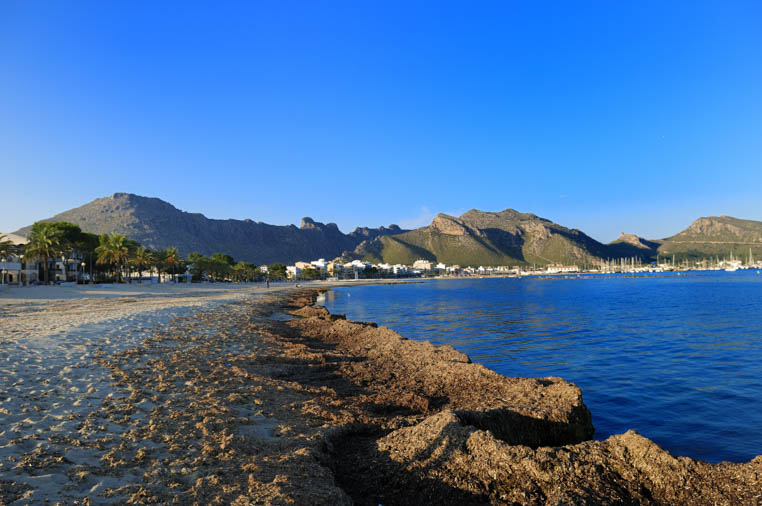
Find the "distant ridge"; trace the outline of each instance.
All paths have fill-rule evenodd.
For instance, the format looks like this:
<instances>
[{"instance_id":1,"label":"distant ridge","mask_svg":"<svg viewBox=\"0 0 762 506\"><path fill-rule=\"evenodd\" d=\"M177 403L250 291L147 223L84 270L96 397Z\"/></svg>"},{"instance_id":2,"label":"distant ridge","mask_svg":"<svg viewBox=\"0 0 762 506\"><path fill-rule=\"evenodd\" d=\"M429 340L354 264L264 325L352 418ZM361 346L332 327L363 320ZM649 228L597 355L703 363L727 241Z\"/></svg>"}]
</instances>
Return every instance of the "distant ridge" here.
<instances>
[{"instance_id":1,"label":"distant ridge","mask_svg":"<svg viewBox=\"0 0 762 506\"><path fill-rule=\"evenodd\" d=\"M625 232L609 244L600 243L579 230L568 228L530 213L522 213L509 208L498 212L487 212L473 209L457 217L439 213L429 225L413 230L404 230L395 225L377 228L359 227L349 234L342 233L334 223L320 223L308 217L303 218L300 225L277 226L251 220L220 220L206 218L203 214L185 212L160 199L116 192L42 221L68 221L79 225L84 231L98 234L115 232L124 234L153 250L174 246L184 255L194 251L207 255L216 252L227 253L237 259L257 263L288 262L326 258L363 259L374 262L411 264L418 259L426 259L451 265L475 266L571 264L592 266L603 260L634 257L644 261L653 261L659 255L680 258L728 257L731 253L737 258L747 258L750 252L757 259L762 259L762 222L723 216L701 217L679 234L660 240L647 240ZM26 237L32 225L19 229L16 234Z\"/></svg>"},{"instance_id":2,"label":"distant ridge","mask_svg":"<svg viewBox=\"0 0 762 506\"><path fill-rule=\"evenodd\" d=\"M652 259L656 256L658 248L661 243L660 241L648 240L637 236L633 234L621 233L618 239L608 244L609 249L609 253L612 258L629 258L634 257L646 260Z\"/></svg>"},{"instance_id":3,"label":"distant ridge","mask_svg":"<svg viewBox=\"0 0 762 506\"><path fill-rule=\"evenodd\" d=\"M497 265L524 265L529 264L544 265L557 263L568 264L591 265L605 258L609 252L607 247L578 230L564 227L530 213L521 213L512 209L496 212L486 212L473 209L458 217L441 214L437 215L429 226L391 236L383 236L361 244L353 251L344 255L349 258L362 258L370 261L409 264L419 258L462 266Z\"/></svg>"},{"instance_id":4,"label":"distant ridge","mask_svg":"<svg viewBox=\"0 0 762 506\"><path fill-rule=\"evenodd\" d=\"M727 216L713 216L698 218L687 228L681 232L662 241L658 249L659 255L675 255L682 258L727 257L732 253L736 258L747 258L750 251L758 259L762 258L762 222L758 221L741 219Z\"/></svg>"},{"instance_id":5,"label":"distant ridge","mask_svg":"<svg viewBox=\"0 0 762 506\"><path fill-rule=\"evenodd\" d=\"M199 213L185 212L160 199L125 193L116 193L111 196L97 199L80 207L63 212L43 221L67 221L79 225L84 231L99 234L114 232L124 234L152 250L174 246L184 255L193 252L209 255L215 252L224 252L239 260L257 263L288 262L309 259L338 257L345 250L354 248L362 241L383 235L405 232L396 225L376 229L359 228L349 234L342 233L334 223L323 224L308 217L303 218L299 228L293 225L279 226L248 220L222 220L210 219ZM18 234L27 237L32 225L19 229Z\"/></svg>"}]
</instances>

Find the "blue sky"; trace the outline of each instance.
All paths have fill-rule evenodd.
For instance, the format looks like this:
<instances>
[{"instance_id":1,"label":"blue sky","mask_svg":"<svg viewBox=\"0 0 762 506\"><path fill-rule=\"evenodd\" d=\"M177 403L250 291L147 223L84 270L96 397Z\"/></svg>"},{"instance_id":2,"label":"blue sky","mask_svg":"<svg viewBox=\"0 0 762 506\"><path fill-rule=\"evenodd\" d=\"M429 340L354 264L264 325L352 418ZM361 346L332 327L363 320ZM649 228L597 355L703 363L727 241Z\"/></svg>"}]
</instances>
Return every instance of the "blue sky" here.
<instances>
[{"instance_id":1,"label":"blue sky","mask_svg":"<svg viewBox=\"0 0 762 506\"><path fill-rule=\"evenodd\" d=\"M217 218L248 218L275 224L299 223L301 216L337 223L346 233L356 226L425 225L437 212L460 213L472 208L532 212L609 242L625 231L656 239L678 232L699 216L725 214L762 221L762 2L665 2L390 2L202 2L29 2L9 0L0 4L0 230L8 231L120 190L165 199L179 208Z\"/></svg>"}]
</instances>

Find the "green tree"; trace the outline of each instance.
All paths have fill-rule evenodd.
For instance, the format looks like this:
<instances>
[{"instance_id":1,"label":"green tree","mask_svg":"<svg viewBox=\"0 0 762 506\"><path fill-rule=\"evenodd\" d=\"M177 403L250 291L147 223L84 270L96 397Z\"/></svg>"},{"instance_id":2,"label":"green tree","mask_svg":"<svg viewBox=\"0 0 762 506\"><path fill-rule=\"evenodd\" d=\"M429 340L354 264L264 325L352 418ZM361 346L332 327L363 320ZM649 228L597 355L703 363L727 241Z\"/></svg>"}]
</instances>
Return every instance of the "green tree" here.
<instances>
[{"instance_id":1,"label":"green tree","mask_svg":"<svg viewBox=\"0 0 762 506\"><path fill-rule=\"evenodd\" d=\"M232 267L231 272L232 277L234 281L239 282L247 282L252 280L254 276L254 268L252 265L245 262L238 262Z\"/></svg>"},{"instance_id":2,"label":"green tree","mask_svg":"<svg viewBox=\"0 0 762 506\"><path fill-rule=\"evenodd\" d=\"M211 260L218 261L226 264L232 267L236 263L233 257L229 255L222 253L215 253L211 255Z\"/></svg>"},{"instance_id":3,"label":"green tree","mask_svg":"<svg viewBox=\"0 0 762 506\"><path fill-rule=\"evenodd\" d=\"M146 268L150 266L153 261L153 256L151 252L145 248L139 245L135 250L130 260L131 265L135 267L139 273L139 277L142 283L142 274Z\"/></svg>"},{"instance_id":4,"label":"green tree","mask_svg":"<svg viewBox=\"0 0 762 506\"><path fill-rule=\"evenodd\" d=\"M73 223L62 221L56 222L39 222L33 225L32 231L42 226L52 228L58 230L62 235L64 243L64 253L72 252L74 256L82 259L88 266L93 267L93 260L97 254L96 249L100 244L100 239L98 235L82 231L80 227ZM126 238L125 242L131 252L139 246L136 242Z\"/></svg>"},{"instance_id":5,"label":"green tree","mask_svg":"<svg viewBox=\"0 0 762 506\"><path fill-rule=\"evenodd\" d=\"M117 281L121 283L122 277L122 269L129 258L129 248L126 236L122 234L113 233L108 235L104 234L99 237L99 245L95 250L98 256L96 261L100 264L115 266L117 275Z\"/></svg>"},{"instance_id":6,"label":"green tree","mask_svg":"<svg viewBox=\"0 0 762 506\"><path fill-rule=\"evenodd\" d=\"M210 259L208 265L209 273L214 280L220 281L224 281L231 272L232 268L227 262L221 260L215 259Z\"/></svg>"},{"instance_id":7,"label":"green tree","mask_svg":"<svg viewBox=\"0 0 762 506\"><path fill-rule=\"evenodd\" d=\"M176 268L181 264L182 260L176 247L170 247L165 250L164 263L171 268L172 274L172 278L173 282L176 281Z\"/></svg>"},{"instance_id":8,"label":"green tree","mask_svg":"<svg viewBox=\"0 0 762 506\"><path fill-rule=\"evenodd\" d=\"M275 263L268 266L268 274L270 279L279 280L286 279L287 275L286 265L281 263Z\"/></svg>"},{"instance_id":9,"label":"green tree","mask_svg":"<svg viewBox=\"0 0 762 506\"><path fill-rule=\"evenodd\" d=\"M12 242L4 235L0 234L0 256L5 257L9 255L16 250ZM6 272L3 270L0 274L3 277L0 279L0 283L5 283ZM2 259L5 260L5 258Z\"/></svg>"},{"instance_id":10,"label":"green tree","mask_svg":"<svg viewBox=\"0 0 762 506\"><path fill-rule=\"evenodd\" d=\"M29 237L29 241L25 247L25 251L27 258L34 259L38 259L43 263L44 279L44 284L49 284L49 271L48 266L49 260L64 252L66 248L64 238L61 230L47 223L37 222L33 227Z\"/></svg>"},{"instance_id":11,"label":"green tree","mask_svg":"<svg viewBox=\"0 0 762 506\"><path fill-rule=\"evenodd\" d=\"M72 246L82 238L83 233L78 225L68 222L60 221L58 222L37 222L32 227L32 233L35 229L46 228L50 228L59 231L63 241L65 241Z\"/></svg>"},{"instance_id":12,"label":"green tree","mask_svg":"<svg viewBox=\"0 0 762 506\"><path fill-rule=\"evenodd\" d=\"M239 277L238 281L252 282L261 279L261 272L257 266L253 264L244 262L238 262L234 267L234 269L237 269L239 273Z\"/></svg>"},{"instance_id":13,"label":"green tree","mask_svg":"<svg viewBox=\"0 0 762 506\"><path fill-rule=\"evenodd\" d=\"M152 256L153 258L153 265L157 272L159 282L161 282L161 276L162 272L164 272L166 264L165 265L166 254L166 250L158 250L153 252Z\"/></svg>"},{"instance_id":14,"label":"green tree","mask_svg":"<svg viewBox=\"0 0 762 506\"><path fill-rule=\"evenodd\" d=\"M196 252L195 252L188 255L188 262L191 264L190 269L194 280L200 281L204 280L205 275L209 272L210 259Z\"/></svg>"},{"instance_id":15,"label":"green tree","mask_svg":"<svg viewBox=\"0 0 762 506\"><path fill-rule=\"evenodd\" d=\"M300 275L303 279L317 279L320 277L320 273L318 270L309 268L302 270L302 271Z\"/></svg>"}]
</instances>

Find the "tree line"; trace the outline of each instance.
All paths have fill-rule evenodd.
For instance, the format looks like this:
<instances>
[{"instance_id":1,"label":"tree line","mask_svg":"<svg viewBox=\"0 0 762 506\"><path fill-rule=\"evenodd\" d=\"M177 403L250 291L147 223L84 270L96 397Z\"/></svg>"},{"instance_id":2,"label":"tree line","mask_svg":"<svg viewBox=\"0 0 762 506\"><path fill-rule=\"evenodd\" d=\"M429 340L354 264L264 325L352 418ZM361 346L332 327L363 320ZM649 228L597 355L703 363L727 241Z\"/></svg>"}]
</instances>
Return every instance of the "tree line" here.
<instances>
[{"instance_id":1,"label":"tree line","mask_svg":"<svg viewBox=\"0 0 762 506\"><path fill-rule=\"evenodd\" d=\"M39 261L42 267L44 284L49 284L51 267L59 258L80 258L83 264L78 265L83 278L86 273L92 273L94 281L132 281L136 274L139 281L146 271L159 274L170 274L174 282L178 274L190 272L194 281L205 280L239 282L260 281L266 279L279 280L287 278L286 265L281 263L271 264L265 273L255 264L236 260L228 254L214 253L209 257L196 253L189 254L187 259L182 258L176 247L154 250L150 250L121 234L115 233L98 235L85 232L76 224L61 222L38 222L33 225L26 245L19 246L11 244L4 236L0 235L0 255L6 256L10 254L23 255L26 262Z\"/></svg>"},{"instance_id":2,"label":"tree line","mask_svg":"<svg viewBox=\"0 0 762 506\"><path fill-rule=\"evenodd\" d=\"M4 237L0 237L0 254L6 256L13 254L20 256L27 262L39 261L43 272L43 282L47 285L50 281L50 269L58 259L67 260L73 258L81 259L82 263L76 267L83 274L90 273L100 281L117 281L130 280L136 273L140 278L146 270L152 270L160 275L164 273L173 274L185 272L186 264L176 248L172 247L161 250L150 251L124 235L116 233L99 235L83 232L78 225L66 222L37 222L32 227L27 245L14 245Z\"/></svg>"}]
</instances>

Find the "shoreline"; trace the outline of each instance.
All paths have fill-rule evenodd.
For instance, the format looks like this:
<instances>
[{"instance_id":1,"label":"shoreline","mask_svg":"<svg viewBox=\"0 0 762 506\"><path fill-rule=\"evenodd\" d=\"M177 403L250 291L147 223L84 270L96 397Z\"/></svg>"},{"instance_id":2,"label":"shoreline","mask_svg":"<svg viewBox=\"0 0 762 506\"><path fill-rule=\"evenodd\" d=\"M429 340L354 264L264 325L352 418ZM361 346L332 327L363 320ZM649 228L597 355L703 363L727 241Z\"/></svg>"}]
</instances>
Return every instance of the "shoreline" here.
<instances>
[{"instance_id":1,"label":"shoreline","mask_svg":"<svg viewBox=\"0 0 762 506\"><path fill-rule=\"evenodd\" d=\"M441 503L446 504L595 502L684 503L753 503L760 500L762 456L744 464L711 464L671 455L634 431L593 442L593 428L579 388L559 378L507 378L471 361L455 349L412 340L372 323L351 322L314 304L319 292L330 286L322 284L273 290L246 288L181 297L163 293L117 298L80 298L66 303L81 304L79 316L61 312L61 300L38 300L32 314L22 311L32 298L0 306L3 327L12 322L20 332L3 334L0 417L5 430L0 437L0 498L2 502L55 500L124 503L180 502L363 504Z\"/></svg>"},{"instance_id":2,"label":"shoreline","mask_svg":"<svg viewBox=\"0 0 762 506\"><path fill-rule=\"evenodd\" d=\"M596 442L578 418L567 419L566 423L582 429L565 442L536 440L531 426L521 426L514 417L523 407L513 404L495 410L495 402L470 395L468 412L453 406L438 406L427 416L408 425L368 436L366 431L359 431L360 449L347 442L340 446L356 452L350 464L341 467L349 476L342 483L362 483L366 485L352 490L351 496L360 504L402 504L410 497L423 502L431 501L432 494L416 495L421 487L433 486L437 503L564 503L591 502L723 504L756 503L762 499L762 455L744 463L709 463L671 454L633 430ZM323 307L314 308L306 305L295 313L309 320L322 319L325 323L294 321L301 333L350 349L383 339L375 330L356 328L370 324L343 321L343 315L332 315ZM577 387L558 378L537 379L534 388L543 390L548 380L564 383L578 392L580 405L586 411ZM390 496L383 492L385 483L404 483L402 496ZM456 388L490 389L478 379L473 386L455 378ZM528 404L541 419L549 412L532 399ZM395 332L379 327L383 332L400 339L400 347L408 340ZM449 346L433 347L427 342L416 341L423 347L449 350ZM367 360L380 360L372 353L359 353ZM562 412L564 407L555 398L550 404ZM502 381L518 380L496 374ZM413 370L414 383L421 382ZM524 392L526 400L532 393Z\"/></svg>"}]
</instances>

